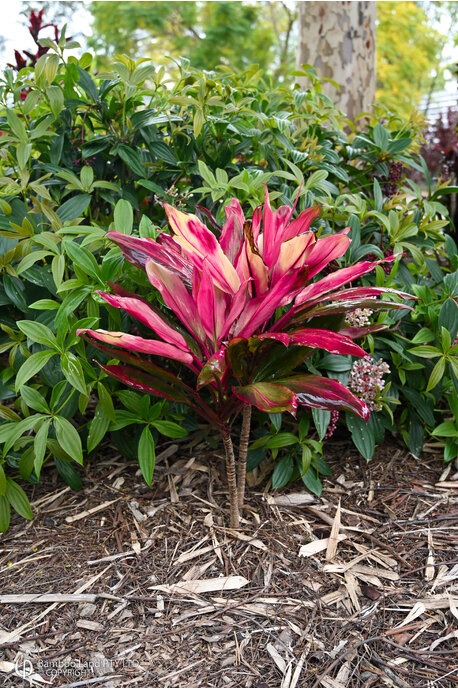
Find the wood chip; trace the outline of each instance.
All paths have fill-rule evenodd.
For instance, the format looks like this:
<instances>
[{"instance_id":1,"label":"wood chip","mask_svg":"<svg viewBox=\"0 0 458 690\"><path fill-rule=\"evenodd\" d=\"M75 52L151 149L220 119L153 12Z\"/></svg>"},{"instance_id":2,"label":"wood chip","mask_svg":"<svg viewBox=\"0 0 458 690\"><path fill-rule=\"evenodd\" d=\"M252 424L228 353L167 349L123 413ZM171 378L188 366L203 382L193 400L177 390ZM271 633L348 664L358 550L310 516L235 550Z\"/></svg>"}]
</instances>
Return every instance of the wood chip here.
<instances>
[{"instance_id":1,"label":"wood chip","mask_svg":"<svg viewBox=\"0 0 458 690\"><path fill-rule=\"evenodd\" d=\"M93 631L100 631L104 630L104 626L98 622L86 619L81 619L76 622L77 627Z\"/></svg>"},{"instance_id":2,"label":"wood chip","mask_svg":"<svg viewBox=\"0 0 458 690\"><path fill-rule=\"evenodd\" d=\"M282 507L292 507L304 505L306 504L317 503L316 497L309 493L303 492L297 492L284 495L272 496L267 496L267 503L270 505L276 505Z\"/></svg>"},{"instance_id":3,"label":"wood chip","mask_svg":"<svg viewBox=\"0 0 458 690\"><path fill-rule=\"evenodd\" d=\"M329 537L324 539L316 540L302 546L299 551L299 556L309 557L327 549L329 542ZM345 540L348 537L345 535L339 534L337 538L338 542Z\"/></svg>"},{"instance_id":4,"label":"wood chip","mask_svg":"<svg viewBox=\"0 0 458 690\"><path fill-rule=\"evenodd\" d=\"M341 525L341 502L339 498L339 502L336 511L332 526L330 535L328 539L328 543L326 551L326 561L330 561L334 559L337 551L339 532Z\"/></svg>"},{"instance_id":5,"label":"wood chip","mask_svg":"<svg viewBox=\"0 0 458 690\"><path fill-rule=\"evenodd\" d=\"M434 561L434 554L433 547L432 534L430 530L428 530L428 556L426 561L425 576L425 580L429 582L434 579L435 574Z\"/></svg>"},{"instance_id":6,"label":"wood chip","mask_svg":"<svg viewBox=\"0 0 458 690\"><path fill-rule=\"evenodd\" d=\"M409 613L404 620L403 620L396 626L392 629L400 628L408 625L417 618L425 613L426 609L425 605L421 603L417 602Z\"/></svg>"},{"instance_id":7,"label":"wood chip","mask_svg":"<svg viewBox=\"0 0 458 690\"><path fill-rule=\"evenodd\" d=\"M6 604L11 603L15 604L22 603L31 603L35 604L40 603L50 603L54 602L61 603L70 603L93 602L97 599L97 594L44 594L36 593L34 594L18 594L0 595L0 604Z\"/></svg>"},{"instance_id":8,"label":"wood chip","mask_svg":"<svg viewBox=\"0 0 458 690\"><path fill-rule=\"evenodd\" d=\"M150 589L162 591L166 593L200 593L238 589L244 586L250 582L242 576L230 576L226 577L213 578L205 580L195 580L181 581L175 584L169 585L156 585L148 588Z\"/></svg>"},{"instance_id":9,"label":"wood chip","mask_svg":"<svg viewBox=\"0 0 458 690\"><path fill-rule=\"evenodd\" d=\"M283 657L279 653L275 647L269 642L266 646L266 650L271 657L278 668L282 674L286 674L287 665Z\"/></svg>"},{"instance_id":10,"label":"wood chip","mask_svg":"<svg viewBox=\"0 0 458 690\"><path fill-rule=\"evenodd\" d=\"M110 505L122 499L120 498L122 497L111 500L112 501L107 501L97 506L86 511L84 511L72 516L67 516L65 519L67 523L72 523L94 514L103 510Z\"/></svg>"}]
</instances>

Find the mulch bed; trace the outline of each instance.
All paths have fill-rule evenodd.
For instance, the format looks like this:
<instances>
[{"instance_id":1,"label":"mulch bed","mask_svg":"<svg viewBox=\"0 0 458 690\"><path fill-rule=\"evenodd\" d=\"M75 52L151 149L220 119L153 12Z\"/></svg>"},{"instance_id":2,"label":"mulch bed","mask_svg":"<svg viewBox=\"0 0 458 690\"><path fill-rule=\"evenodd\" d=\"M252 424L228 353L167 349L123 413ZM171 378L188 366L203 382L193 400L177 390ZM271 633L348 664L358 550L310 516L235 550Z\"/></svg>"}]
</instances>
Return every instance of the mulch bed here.
<instances>
[{"instance_id":1,"label":"mulch bed","mask_svg":"<svg viewBox=\"0 0 458 690\"><path fill-rule=\"evenodd\" d=\"M51 469L31 492L35 518L30 524L17 517L2 541L0 551L0 686L5 687L337 687L456 687L458 680L458 476L432 452L416 461L405 449L393 444L381 447L368 465L346 441L326 445L334 476L325 480L322 498L311 497L300 482L277 492L269 492L269 472L252 473L241 529L234 533L226 527L228 504L220 455L206 446L164 445L151 489L144 484L134 463L127 463L109 449L87 468L83 491L71 492ZM31 600L19 602L28 593Z\"/></svg>"}]
</instances>

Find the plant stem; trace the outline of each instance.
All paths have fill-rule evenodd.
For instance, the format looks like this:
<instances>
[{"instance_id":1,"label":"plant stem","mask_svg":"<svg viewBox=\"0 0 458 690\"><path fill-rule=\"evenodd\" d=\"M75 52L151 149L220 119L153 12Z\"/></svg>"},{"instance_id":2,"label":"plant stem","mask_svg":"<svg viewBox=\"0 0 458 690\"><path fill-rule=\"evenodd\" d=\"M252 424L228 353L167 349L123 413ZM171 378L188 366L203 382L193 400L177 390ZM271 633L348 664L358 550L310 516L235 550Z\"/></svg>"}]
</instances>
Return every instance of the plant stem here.
<instances>
[{"instance_id":1,"label":"plant stem","mask_svg":"<svg viewBox=\"0 0 458 690\"><path fill-rule=\"evenodd\" d=\"M221 431L225 450L226 468L227 478L229 490L230 502L230 527L238 530L240 521L240 514L238 504L238 500L236 478L236 469L234 451L230 433L227 429Z\"/></svg>"},{"instance_id":2,"label":"plant stem","mask_svg":"<svg viewBox=\"0 0 458 690\"><path fill-rule=\"evenodd\" d=\"M245 493L246 477L246 469L248 448L250 435L251 421L251 414L252 410L251 405L245 404L242 411L242 424L240 437L239 450L238 473L238 502L239 512L242 512Z\"/></svg>"}]
</instances>

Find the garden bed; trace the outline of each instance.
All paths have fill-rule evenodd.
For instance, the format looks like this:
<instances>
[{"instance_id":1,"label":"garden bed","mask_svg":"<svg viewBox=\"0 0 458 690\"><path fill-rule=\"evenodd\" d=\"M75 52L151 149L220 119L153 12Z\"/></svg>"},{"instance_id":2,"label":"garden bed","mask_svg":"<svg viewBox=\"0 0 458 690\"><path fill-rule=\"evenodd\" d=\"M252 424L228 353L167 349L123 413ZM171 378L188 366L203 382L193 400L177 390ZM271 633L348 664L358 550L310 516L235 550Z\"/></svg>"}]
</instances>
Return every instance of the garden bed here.
<instances>
[{"instance_id":1,"label":"garden bed","mask_svg":"<svg viewBox=\"0 0 458 690\"><path fill-rule=\"evenodd\" d=\"M269 474L256 476L257 484L248 490L242 527L237 533L226 528L227 502L222 465L207 446L163 445L151 490L142 481L136 465L111 456L108 448L87 468L83 491L71 492L53 472L45 472L42 483L30 489L35 518L30 524L16 517L0 549L0 686L24 687L24 671L34 686L91 687L98 686L137 687L455 687L458 681L456 650L458 631L458 477L432 452L418 460L398 445L380 447L369 465L344 441L325 446L334 475L324 481L324 495L319 499L303 492L300 482L279 492L265 493ZM18 602L18 596L51 594L43 601ZM207 591L216 577L215 591Z\"/></svg>"}]
</instances>

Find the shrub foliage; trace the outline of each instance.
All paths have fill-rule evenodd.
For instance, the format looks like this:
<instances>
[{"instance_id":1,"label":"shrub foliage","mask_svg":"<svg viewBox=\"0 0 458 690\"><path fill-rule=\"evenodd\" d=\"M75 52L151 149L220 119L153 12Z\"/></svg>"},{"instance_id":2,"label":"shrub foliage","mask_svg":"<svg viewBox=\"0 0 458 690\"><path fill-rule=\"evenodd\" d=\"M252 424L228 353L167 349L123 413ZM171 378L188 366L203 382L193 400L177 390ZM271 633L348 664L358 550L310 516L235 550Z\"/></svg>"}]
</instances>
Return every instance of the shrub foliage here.
<instances>
[{"instance_id":1,"label":"shrub foliage","mask_svg":"<svg viewBox=\"0 0 458 690\"><path fill-rule=\"evenodd\" d=\"M5 70L0 82L0 219L1 401L0 528L8 527L10 506L26 517L31 513L19 480L38 481L44 464L53 461L62 477L76 489L82 484L77 466L107 438L126 455L145 459L163 435L179 439L199 423L179 402L155 401L108 377L93 361L96 350L76 334L80 329L121 331L135 335L138 325L128 314L106 303L96 291L110 293L113 282L164 312L163 297L153 293L145 272L125 260L106 232L155 240L166 226L162 202L189 213L195 209L213 230L224 221L224 206L236 197L248 217L263 200L268 182L271 204L292 206L298 194L297 213L316 205L322 210L313 225L318 239L350 227L348 249L330 265L333 270L398 256L358 280L359 287L385 288L387 302L397 300L391 289L412 293L419 298L415 310L390 308L369 317L369 329L359 344L376 359L389 363L391 373L368 423L347 412L345 422L358 449L367 459L388 430L402 437L416 457L429 437L443 442L445 461L456 459L458 444L457 352L458 306L458 261L456 244L446 232L449 221L444 199L451 189L447 181L421 188L409 178L412 170L424 170L417 127L379 109L356 125L346 122L322 93L313 68L303 67L311 86L306 92L271 83L255 66L238 74L226 67L211 73L196 71L181 59L177 81L148 61L116 56L105 73L94 73L92 55L66 58L67 39L61 33L59 40L42 42L48 50L31 66ZM278 487L300 475L309 490L321 491L320 475L329 472L321 451L332 413L315 409L310 419L306 410L297 421L259 412L247 468L275 460L273 484ZM308 372L348 383L353 357L317 350L307 362ZM312 420L316 431L314 437L308 428Z\"/></svg>"}]
</instances>

